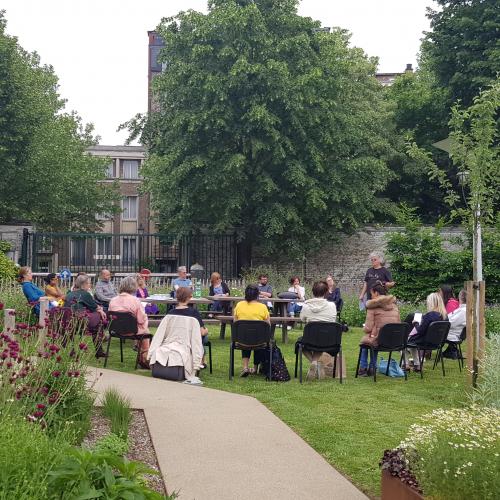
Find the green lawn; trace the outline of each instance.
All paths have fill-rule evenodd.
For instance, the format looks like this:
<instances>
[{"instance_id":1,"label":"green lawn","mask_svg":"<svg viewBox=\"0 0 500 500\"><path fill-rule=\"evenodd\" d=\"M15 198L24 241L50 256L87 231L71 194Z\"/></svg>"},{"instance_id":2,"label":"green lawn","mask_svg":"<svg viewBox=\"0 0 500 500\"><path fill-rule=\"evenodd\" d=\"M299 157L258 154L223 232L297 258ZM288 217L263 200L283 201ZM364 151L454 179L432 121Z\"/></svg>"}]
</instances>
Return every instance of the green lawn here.
<instances>
[{"instance_id":1,"label":"green lawn","mask_svg":"<svg viewBox=\"0 0 500 500\"><path fill-rule=\"evenodd\" d=\"M305 382L302 386L294 379L287 383L269 383L259 376L253 376L243 379L237 377L228 381L229 340L219 341L217 327L212 326L209 331L212 344L214 371L211 376L207 370L202 372L201 377L207 387L254 396L294 430L334 466L349 478L369 496L378 497L380 493L380 474L378 463L384 449L395 447L405 435L409 426L415 422L415 417L441 407L445 408L460 405L465 399L465 374L460 374L457 361L445 360L446 377L442 377L441 369L432 371L432 364L428 365L422 381L418 374L412 373L406 383L403 379L394 379L379 375L375 384L372 378L354 378L359 342L362 334L360 329L353 329L344 335L343 346L347 362L348 377L341 386L337 379ZM133 372L135 353L128 344L125 349L125 361L123 365L119 361L118 341L113 340L108 368ZM290 373L293 378L294 358L293 343L301 333L300 328L290 332L290 343L284 346L277 340L284 355ZM236 352L235 374L239 374L240 366L239 353ZM303 374L307 373L308 363L305 359ZM146 370L137 370L138 374L149 375Z\"/></svg>"}]
</instances>

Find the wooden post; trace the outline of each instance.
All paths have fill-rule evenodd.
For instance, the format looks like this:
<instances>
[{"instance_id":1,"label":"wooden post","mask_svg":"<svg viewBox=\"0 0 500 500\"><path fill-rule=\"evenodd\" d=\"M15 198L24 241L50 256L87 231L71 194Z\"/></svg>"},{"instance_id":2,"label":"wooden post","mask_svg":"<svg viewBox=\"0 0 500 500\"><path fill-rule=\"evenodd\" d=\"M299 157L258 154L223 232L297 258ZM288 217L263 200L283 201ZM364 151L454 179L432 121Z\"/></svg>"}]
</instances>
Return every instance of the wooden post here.
<instances>
[{"instance_id":1,"label":"wooden post","mask_svg":"<svg viewBox=\"0 0 500 500\"><path fill-rule=\"evenodd\" d=\"M39 299L40 307L39 322L39 326L41 326L40 334L39 335L40 341L44 341L47 330L46 321L48 319L49 301L49 297L42 297Z\"/></svg>"},{"instance_id":2,"label":"wooden post","mask_svg":"<svg viewBox=\"0 0 500 500\"><path fill-rule=\"evenodd\" d=\"M13 309L5 309L4 314L4 330L6 333L11 332L15 329L15 310Z\"/></svg>"},{"instance_id":3,"label":"wooden post","mask_svg":"<svg viewBox=\"0 0 500 500\"><path fill-rule=\"evenodd\" d=\"M467 295L466 320L467 350L466 359L467 357L467 379L469 384L473 386L474 380L474 344L475 346L474 337L475 331L474 326L475 296L474 285L474 281L466 281L464 285Z\"/></svg>"},{"instance_id":4,"label":"wooden post","mask_svg":"<svg viewBox=\"0 0 500 500\"><path fill-rule=\"evenodd\" d=\"M479 362L483 359L485 346L485 338L486 334L485 321L485 282L480 280L479 285L479 309L478 307L479 315L478 321L479 323L479 338L478 349L476 353Z\"/></svg>"}]
</instances>

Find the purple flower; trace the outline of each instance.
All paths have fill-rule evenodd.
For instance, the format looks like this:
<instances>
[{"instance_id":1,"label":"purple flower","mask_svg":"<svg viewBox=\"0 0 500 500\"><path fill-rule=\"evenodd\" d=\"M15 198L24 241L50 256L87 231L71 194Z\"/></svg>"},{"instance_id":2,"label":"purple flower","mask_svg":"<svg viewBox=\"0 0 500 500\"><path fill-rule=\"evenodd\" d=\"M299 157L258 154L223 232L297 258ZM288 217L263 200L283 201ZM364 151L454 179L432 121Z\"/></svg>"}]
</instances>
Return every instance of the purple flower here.
<instances>
[{"instance_id":1,"label":"purple flower","mask_svg":"<svg viewBox=\"0 0 500 500\"><path fill-rule=\"evenodd\" d=\"M46 405L42 403L38 403L36 406L38 410L39 409L42 410L46 408Z\"/></svg>"},{"instance_id":2,"label":"purple flower","mask_svg":"<svg viewBox=\"0 0 500 500\"><path fill-rule=\"evenodd\" d=\"M58 370L54 370L51 374L53 377L58 378L61 374L62 373Z\"/></svg>"},{"instance_id":3,"label":"purple flower","mask_svg":"<svg viewBox=\"0 0 500 500\"><path fill-rule=\"evenodd\" d=\"M86 351L88 349L87 344L86 344L82 342L79 344L79 348L80 350L84 350Z\"/></svg>"}]
</instances>

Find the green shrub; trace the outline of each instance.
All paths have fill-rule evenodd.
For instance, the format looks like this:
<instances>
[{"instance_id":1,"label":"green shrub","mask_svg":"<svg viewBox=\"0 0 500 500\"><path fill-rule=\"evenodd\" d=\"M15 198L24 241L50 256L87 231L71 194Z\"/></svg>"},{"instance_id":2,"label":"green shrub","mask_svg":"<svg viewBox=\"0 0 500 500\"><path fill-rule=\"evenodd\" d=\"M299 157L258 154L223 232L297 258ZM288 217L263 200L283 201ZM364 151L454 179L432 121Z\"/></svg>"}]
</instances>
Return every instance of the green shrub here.
<instances>
[{"instance_id":1,"label":"green shrub","mask_svg":"<svg viewBox=\"0 0 500 500\"><path fill-rule=\"evenodd\" d=\"M48 473L57 461L61 451L66 445L64 435L51 436L39 426L26 420L22 415L8 414L2 412L0 420L0 464L0 500L27 500L48 498L47 492L48 482Z\"/></svg>"},{"instance_id":2,"label":"green shrub","mask_svg":"<svg viewBox=\"0 0 500 500\"><path fill-rule=\"evenodd\" d=\"M426 498L453 499L496 499L500 490L500 476L498 472L500 449L500 411L496 409L476 406L461 409L436 410L419 418L420 422L411 426L407 438L399 445L405 450L410 469L416 476Z\"/></svg>"},{"instance_id":3,"label":"green shrub","mask_svg":"<svg viewBox=\"0 0 500 500\"><path fill-rule=\"evenodd\" d=\"M487 336L491 336L494 334L500 334L500 305L496 305L494 306L487 306L485 309L486 333Z\"/></svg>"},{"instance_id":4,"label":"green shrub","mask_svg":"<svg viewBox=\"0 0 500 500\"><path fill-rule=\"evenodd\" d=\"M17 273L17 268L15 264L11 259L7 257L6 253L10 250L11 246L8 242L0 240L0 280L4 279L8 280L12 280L16 277Z\"/></svg>"},{"instance_id":5,"label":"green shrub","mask_svg":"<svg viewBox=\"0 0 500 500\"><path fill-rule=\"evenodd\" d=\"M83 449L74 448L69 450L56 467L50 472L49 485L49 493L55 498L62 500L101 498L118 499L141 499L152 500L163 499L164 497L146 486L143 478L144 474L158 474L157 472L138 462L132 462L108 452L99 452Z\"/></svg>"},{"instance_id":6,"label":"green shrub","mask_svg":"<svg viewBox=\"0 0 500 500\"><path fill-rule=\"evenodd\" d=\"M113 454L119 456L123 456L127 454L129 447L128 441L120 437L113 433L110 433L98 440L93 447L94 451L108 453Z\"/></svg>"},{"instance_id":7,"label":"green shrub","mask_svg":"<svg viewBox=\"0 0 500 500\"><path fill-rule=\"evenodd\" d=\"M394 292L399 299L410 302L419 302L425 299L428 294L436 291L440 284L445 283L452 285L457 292L463 287L465 281L472 279L472 266L473 262L470 237L458 238L453 242L465 247L461 250L448 250L444 248L444 242L438 227L434 229L423 228L418 221L412 220L407 222L404 232L390 233L387 244L387 251L391 264L391 272L396 284ZM484 265L483 272L486 283L486 300L490 303L500 303L500 240L498 228L484 229L483 240L483 259Z\"/></svg>"},{"instance_id":8,"label":"green shrub","mask_svg":"<svg viewBox=\"0 0 500 500\"><path fill-rule=\"evenodd\" d=\"M342 297L344 302L343 307L341 313L341 319L347 323L351 327L361 327L365 321L366 317L366 311L360 311L359 306L359 300L357 296L352 296L343 295Z\"/></svg>"},{"instance_id":9,"label":"green shrub","mask_svg":"<svg viewBox=\"0 0 500 500\"><path fill-rule=\"evenodd\" d=\"M104 415L110 419L112 433L126 440L128 436L128 430L131 419L130 400L126 397L122 395L114 388L109 388L104 393L102 410Z\"/></svg>"}]
</instances>

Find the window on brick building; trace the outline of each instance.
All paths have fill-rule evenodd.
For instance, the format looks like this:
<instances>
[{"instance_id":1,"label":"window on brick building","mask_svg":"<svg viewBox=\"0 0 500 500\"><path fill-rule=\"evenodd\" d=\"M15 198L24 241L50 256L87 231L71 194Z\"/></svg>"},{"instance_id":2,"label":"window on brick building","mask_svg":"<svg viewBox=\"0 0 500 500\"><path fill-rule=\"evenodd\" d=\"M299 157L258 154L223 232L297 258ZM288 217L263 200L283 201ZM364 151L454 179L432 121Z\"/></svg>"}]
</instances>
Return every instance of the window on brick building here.
<instances>
[{"instance_id":1,"label":"window on brick building","mask_svg":"<svg viewBox=\"0 0 500 500\"><path fill-rule=\"evenodd\" d=\"M105 174L106 178L114 178L114 162L111 162L107 167Z\"/></svg>"},{"instance_id":2,"label":"window on brick building","mask_svg":"<svg viewBox=\"0 0 500 500\"><path fill-rule=\"evenodd\" d=\"M126 179L135 179L139 178L139 160L123 160L122 164L123 166L123 178Z\"/></svg>"},{"instance_id":3,"label":"window on brick building","mask_svg":"<svg viewBox=\"0 0 500 500\"><path fill-rule=\"evenodd\" d=\"M122 201L122 208L123 212L122 215L122 220L137 220L138 208L138 196L125 196Z\"/></svg>"},{"instance_id":4,"label":"window on brick building","mask_svg":"<svg viewBox=\"0 0 500 500\"><path fill-rule=\"evenodd\" d=\"M137 254L137 238L123 238L122 243L122 264L131 266L136 264Z\"/></svg>"}]
</instances>

